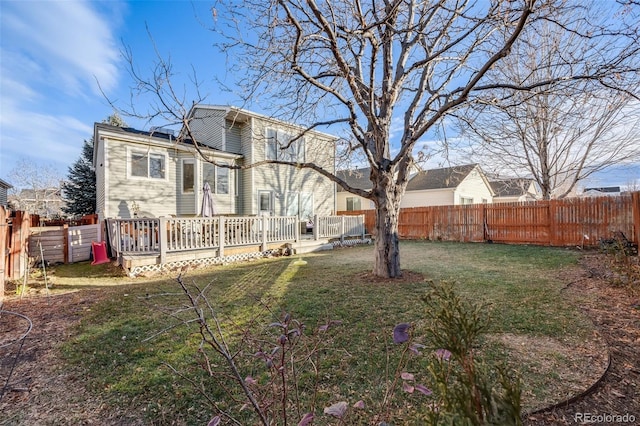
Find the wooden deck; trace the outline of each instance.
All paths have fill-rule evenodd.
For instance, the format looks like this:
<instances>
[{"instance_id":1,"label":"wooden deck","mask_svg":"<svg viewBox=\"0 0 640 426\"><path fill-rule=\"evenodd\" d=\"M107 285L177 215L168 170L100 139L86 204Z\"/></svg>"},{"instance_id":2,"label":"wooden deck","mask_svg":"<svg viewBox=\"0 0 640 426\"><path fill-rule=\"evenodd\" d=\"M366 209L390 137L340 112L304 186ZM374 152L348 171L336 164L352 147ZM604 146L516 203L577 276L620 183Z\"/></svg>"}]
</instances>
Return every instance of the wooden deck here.
<instances>
[{"instance_id":1,"label":"wooden deck","mask_svg":"<svg viewBox=\"0 0 640 426\"><path fill-rule=\"evenodd\" d=\"M312 235L301 231L306 228L296 217L229 217L219 216L211 218L145 218L108 220L108 235L112 250L112 255L117 257L122 267L126 269L131 276L154 272L170 271L192 266L200 266L225 263L267 256L331 249L330 239L339 240L358 238L365 239L364 216L342 216L314 217L314 227Z\"/></svg>"}]
</instances>

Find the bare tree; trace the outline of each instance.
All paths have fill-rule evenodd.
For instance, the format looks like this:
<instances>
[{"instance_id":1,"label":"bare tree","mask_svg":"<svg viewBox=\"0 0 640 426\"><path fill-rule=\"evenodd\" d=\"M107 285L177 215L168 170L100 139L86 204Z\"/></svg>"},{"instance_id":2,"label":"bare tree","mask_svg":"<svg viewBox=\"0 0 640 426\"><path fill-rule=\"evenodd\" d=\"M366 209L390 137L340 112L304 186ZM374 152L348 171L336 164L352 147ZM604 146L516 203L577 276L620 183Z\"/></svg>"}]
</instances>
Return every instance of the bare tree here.
<instances>
[{"instance_id":1,"label":"bare tree","mask_svg":"<svg viewBox=\"0 0 640 426\"><path fill-rule=\"evenodd\" d=\"M532 38L524 37L514 44L512 56L499 64L486 76L489 81L512 81L520 85L534 84L539 81L552 81L553 84L534 87L529 92L517 92L501 88L494 90L459 115L464 142L471 143L466 148L475 161L481 161L485 169L497 174L535 178L545 199L562 198L574 192L579 182L596 173L612 166L640 160L640 114L637 95L638 77L630 73L612 74L604 72L599 79L588 78L563 81L562 75L590 75L589 69L594 63L619 65L640 61L640 50L623 42L612 44L601 27L599 34L586 37L586 33L596 31L599 27L588 23L604 12L595 8L588 9L576 8L570 17L560 16L555 24L544 22L527 29L527 33L536 34L537 43L531 43ZM579 23L572 32L558 31L556 24L568 18ZM624 65L629 72L634 68Z\"/></svg>"},{"instance_id":2,"label":"bare tree","mask_svg":"<svg viewBox=\"0 0 640 426\"><path fill-rule=\"evenodd\" d=\"M18 161L15 167L9 172L9 176L13 185L9 195L9 202L15 209L28 211L30 213L50 218L62 215L63 211L64 201L61 196L61 188L63 180L62 175L53 166L33 163L23 159Z\"/></svg>"},{"instance_id":3,"label":"bare tree","mask_svg":"<svg viewBox=\"0 0 640 426\"><path fill-rule=\"evenodd\" d=\"M370 168L371 191L355 188L316 164L267 161L241 166L253 167L276 163L312 169L334 181L349 191L373 201L376 207L374 275L396 278L401 275L398 229L399 206L406 187L418 142L442 123L444 119L466 105L482 98L485 92L499 88L528 91L533 88L571 79L599 78L617 69L609 63L606 69L596 62L588 75L575 76L570 70L562 75L542 77L521 84L510 81L484 81L488 72L508 56L514 44L529 26L543 20L551 23L559 9L568 7L565 0L475 1L420 1L414 0L346 1L283 0L279 1L246 0L240 5L236 1L219 0L214 7L215 29L229 41L220 47L230 56L230 73L239 77L234 87L242 87L244 102L267 106L274 116L303 125L305 130L298 137L310 130L332 128L344 133L339 152L360 157ZM166 115L189 131L189 116L183 102L169 108L171 101L165 98L150 115ZM148 87L155 93L172 96L175 92L159 86L168 80L157 74ZM572 26L557 25L557 31L571 32ZM164 62L157 70L170 74Z\"/></svg>"}]
</instances>

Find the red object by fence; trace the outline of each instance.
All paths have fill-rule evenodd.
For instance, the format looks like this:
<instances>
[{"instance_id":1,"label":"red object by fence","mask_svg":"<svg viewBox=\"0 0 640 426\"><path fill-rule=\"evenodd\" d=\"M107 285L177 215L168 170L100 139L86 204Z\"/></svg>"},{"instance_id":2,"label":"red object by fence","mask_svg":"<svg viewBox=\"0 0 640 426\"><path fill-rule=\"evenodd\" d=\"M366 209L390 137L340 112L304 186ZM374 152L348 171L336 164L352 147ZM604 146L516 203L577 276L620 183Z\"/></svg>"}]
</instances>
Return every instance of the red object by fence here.
<instances>
[{"instance_id":1,"label":"red object by fence","mask_svg":"<svg viewBox=\"0 0 640 426\"><path fill-rule=\"evenodd\" d=\"M96 265L111 262L106 252L106 241L98 242L92 242L93 258L92 265Z\"/></svg>"}]
</instances>

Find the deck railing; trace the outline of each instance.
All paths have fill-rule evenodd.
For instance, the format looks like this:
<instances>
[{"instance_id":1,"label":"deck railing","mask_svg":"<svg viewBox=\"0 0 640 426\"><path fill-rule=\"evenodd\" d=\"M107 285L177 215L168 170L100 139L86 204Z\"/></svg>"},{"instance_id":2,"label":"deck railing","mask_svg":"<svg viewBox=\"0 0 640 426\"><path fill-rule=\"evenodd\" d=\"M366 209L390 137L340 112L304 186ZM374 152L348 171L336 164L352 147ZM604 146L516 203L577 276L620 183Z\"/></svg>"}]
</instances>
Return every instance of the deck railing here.
<instances>
[{"instance_id":1,"label":"deck railing","mask_svg":"<svg viewBox=\"0 0 640 426\"><path fill-rule=\"evenodd\" d=\"M152 218L108 219L110 244L117 254L159 254L162 258L168 253L205 249L218 249L221 257L226 247L233 247L253 245L260 245L264 251L268 244L294 242L300 239L300 222L297 216L266 216L234 217L219 216L210 218ZM314 216L314 238L343 238L349 236L364 235L364 216Z\"/></svg>"},{"instance_id":2,"label":"deck railing","mask_svg":"<svg viewBox=\"0 0 640 426\"><path fill-rule=\"evenodd\" d=\"M361 236L363 239L365 234L364 219L364 215L360 215L358 216L316 216L314 224L314 234L318 238L340 238Z\"/></svg>"}]
</instances>

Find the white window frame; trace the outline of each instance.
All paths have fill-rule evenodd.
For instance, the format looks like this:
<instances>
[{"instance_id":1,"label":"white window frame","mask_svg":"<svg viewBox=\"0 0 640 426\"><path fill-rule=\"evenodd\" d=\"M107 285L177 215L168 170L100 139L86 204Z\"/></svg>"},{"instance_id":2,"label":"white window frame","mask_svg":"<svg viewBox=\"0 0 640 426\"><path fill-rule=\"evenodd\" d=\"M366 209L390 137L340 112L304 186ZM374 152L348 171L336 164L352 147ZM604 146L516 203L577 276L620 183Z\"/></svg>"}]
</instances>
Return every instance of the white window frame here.
<instances>
[{"instance_id":1,"label":"white window frame","mask_svg":"<svg viewBox=\"0 0 640 426\"><path fill-rule=\"evenodd\" d=\"M182 159L181 164L180 188L181 194L195 194L198 179L197 178L197 172L196 163L195 159ZM193 188L190 190L185 190L184 185L185 168L185 164L193 164Z\"/></svg>"},{"instance_id":2,"label":"white window frame","mask_svg":"<svg viewBox=\"0 0 640 426\"><path fill-rule=\"evenodd\" d=\"M261 196L264 195L268 195L269 199L269 204L270 210L268 211L269 215L273 215L275 210L275 202L274 191L270 190L258 190L257 193L257 208L258 214L264 214L265 211L261 210Z\"/></svg>"},{"instance_id":3,"label":"white window frame","mask_svg":"<svg viewBox=\"0 0 640 426\"><path fill-rule=\"evenodd\" d=\"M474 199L472 197L460 196L460 205L470 205L474 203Z\"/></svg>"},{"instance_id":4,"label":"white window frame","mask_svg":"<svg viewBox=\"0 0 640 426\"><path fill-rule=\"evenodd\" d=\"M353 197L346 197L346 211L355 211L362 210L362 201L359 196L355 196ZM360 208L354 208L354 205L356 201ZM352 209L349 209L349 204L350 200L352 205L351 204Z\"/></svg>"},{"instance_id":5,"label":"white window frame","mask_svg":"<svg viewBox=\"0 0 640 426\"><path fill-rule=\"evenodd\" d=\"M169 161L168 154L164 151L148 149L139 149L131 147L127 147L126 167L127 173L127 179L132 180L159 181L169 181L169 176L168 169ZM139 155L143 155L147 157L147 172L146 176L139 176L133 175L132 166L132 157L134 154ZM154 156L157 157L162 157L164 166L164 176L160 178L150 176L150 163L149 159Z\"/></svg>"},{"instance_id":6,"label":"white window frame","mask_svg":"<svg viewBox=\"0 0 640 426\"><path fill-rule=\"evenodd\" d=\"M302 220L312 220L314 213L314 195L312 192L298 191L287 191L285 195L285 202L283 206L283 216L296 216ZM305 211L305 206L302 204L306 201L310 201L310 211ZM293 205L290 201L294 201Z\"/></svg>"},{"instance_id":7,"label":"white window frame","mask_svg":"<svg viewBox=\"0 0 640 426\"><path fill-rule=\"evenodd\" d=\"M202 164L202 185L204 185L205 179L205 170L209 167L213 167L213 182L209 182L211 190L213 194L228 196L231 195L232 185L236 185L232 182L233 178L231 168L218 166L207 162ZM220 169L226 169L227 175L227 192L218 192L219 173L218 175ZM220 164L226 164L228 163L220 162Z\"/></svg>"},{"instance_id":8,"label":"white window frame","mask_svg":"<svg viewBox=\"0 0 640 426\"><path fill-rule=\"evenodd\" d=\"M294 137L294 134L286 131L273 128L267 128L265 132L265 160L278 160L291 162L304 163L306 156L306 145L305 138L303 137L298 138L295 142L291 143L287 149L280 149L284 146L288 145L290 140Z\"/></svg>"}]
</instances>

